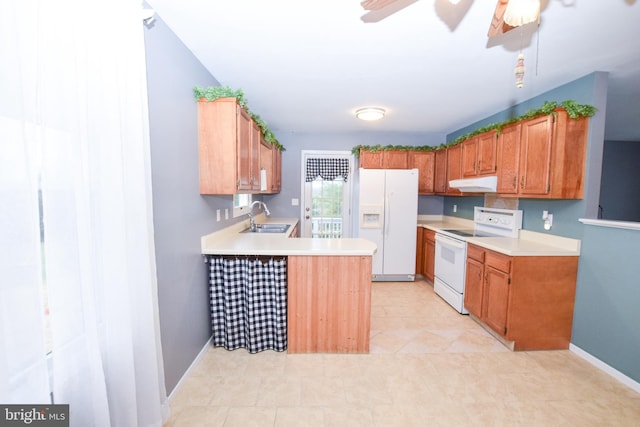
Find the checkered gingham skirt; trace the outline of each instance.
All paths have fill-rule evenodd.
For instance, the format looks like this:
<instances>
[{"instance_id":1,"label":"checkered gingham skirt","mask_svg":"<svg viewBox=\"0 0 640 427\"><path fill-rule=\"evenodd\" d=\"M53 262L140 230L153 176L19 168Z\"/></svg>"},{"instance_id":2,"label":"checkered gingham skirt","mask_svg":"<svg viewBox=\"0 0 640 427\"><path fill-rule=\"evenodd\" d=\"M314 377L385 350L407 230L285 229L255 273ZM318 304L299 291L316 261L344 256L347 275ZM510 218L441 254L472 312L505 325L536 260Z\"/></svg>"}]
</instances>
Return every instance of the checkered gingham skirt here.
<instances>
[{"instance_id":1,"label":"checkered gingham skirt","mask_svg":"<svg viewBox=\"0 0 640 427\"><path fill-rule=\"evenodd\" d=\"M210 295L211 321L214 346L221 346L229 350L244 347L252 354L265 350L285 351L287 347L287 308L286 257L274 258L218 256L210 258Z\"/></svg>"}]
</instances>

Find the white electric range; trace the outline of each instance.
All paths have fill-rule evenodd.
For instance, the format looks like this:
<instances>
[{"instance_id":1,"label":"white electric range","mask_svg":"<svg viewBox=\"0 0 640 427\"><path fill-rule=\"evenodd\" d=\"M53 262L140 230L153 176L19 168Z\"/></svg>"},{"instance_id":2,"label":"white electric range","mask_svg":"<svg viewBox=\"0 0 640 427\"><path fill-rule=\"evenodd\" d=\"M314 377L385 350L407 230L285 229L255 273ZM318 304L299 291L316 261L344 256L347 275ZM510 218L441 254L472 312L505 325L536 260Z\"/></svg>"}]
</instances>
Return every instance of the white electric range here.
<instances>
[{"instance_id":1,"label":"white electric range","mask_svg":"<svg viewBox=\"0 0 640 427\"><path fill-rule=\"evenodd\" d=\"M469 314L464 305L464 290L466 275L466 267L467 237L507 237L518 238L519 231L522 227L522 210L515 210L479 207L474 207L474 229L441 229L436 232L435 241L434 291L461 314Z\"/></svg>"}]
</instances>

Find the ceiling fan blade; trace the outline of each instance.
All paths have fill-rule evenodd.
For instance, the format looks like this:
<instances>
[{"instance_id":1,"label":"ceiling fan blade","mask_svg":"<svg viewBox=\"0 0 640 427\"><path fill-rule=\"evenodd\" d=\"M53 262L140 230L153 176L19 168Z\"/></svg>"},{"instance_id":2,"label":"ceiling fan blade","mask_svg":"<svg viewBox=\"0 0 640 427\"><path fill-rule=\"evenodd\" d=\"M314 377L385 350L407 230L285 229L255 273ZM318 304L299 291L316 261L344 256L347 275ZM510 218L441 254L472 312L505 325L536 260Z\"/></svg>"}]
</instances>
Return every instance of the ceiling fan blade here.
<instances>
[{"instance_id":1,"label":"ceiling fan blade","mask_svg":"<svg viewBox=\"0 0 640 427\"><path fill-rule=\"evenodd\" d=\"M488 37L492 37L498 35L503 34L515 28L515 27L510 26L504 22L504 16L509 0L498 0L496 7L490 26L488 33Z\"/></svg>"},{"instance_id":2,"label":"ceiling fan blade","mask_svg":"<svg viewBox=\"0 0 640 427\"><path fill-rule=\"evenodd\" d=\"M363 0L365 1L361 1L361 6L366 10L378 10L383 8L399 0Z\"/></svg>"},{"instance_id":3,"label":"ceiling fan blade","mask_svg":"<svg viewBox=\"0 0 640 427\"><path fill-rule=\"evenodd\" d=\"M373 23L378 22L385 18L414 3L419 0L380 0L382 1L386 1L388 4L380 9L373 10L367 13L361 17L361 20L366 23ZM366 0L369 1L376 1L374 0Z\"/></svg>"}]
</instances>

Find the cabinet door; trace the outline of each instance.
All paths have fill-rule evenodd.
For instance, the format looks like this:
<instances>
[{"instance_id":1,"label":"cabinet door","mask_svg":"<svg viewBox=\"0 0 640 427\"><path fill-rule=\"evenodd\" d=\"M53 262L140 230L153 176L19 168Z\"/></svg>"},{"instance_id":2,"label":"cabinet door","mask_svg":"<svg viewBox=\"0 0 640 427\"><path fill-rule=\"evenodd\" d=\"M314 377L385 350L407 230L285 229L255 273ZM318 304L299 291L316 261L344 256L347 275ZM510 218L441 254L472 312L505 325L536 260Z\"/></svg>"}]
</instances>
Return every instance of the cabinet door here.
<instances>
[{"instance_id":1,"label":"cabinet door","mask_svg":"<svg viewBox=\"0 0 640 427\"><path fill-rule=\"evenodd\" d=\"M446 174L447 164L447 149L440 149L435 152L434 182L434 192L437 194L445 194L447 187L447 178Z\"/></svg>"},{"instance_id":2,"label":"cabinet door","mask_svg":"<svg viewBox=\"0 0 640 427\"><path fill-rule=\"evenodd\" d=\"M236 109L237 131L237 145L236 152L238 176L237 179L237 189L241 192L249 192L253 189L252 176L252 157L253 153L252 146L252 136L253 130L252 119L246 111L238 106Z\"/></svg>"},{"instance_id":3,"label":"cabinet door","mask_svg":"<svg viewBox=\"0 0 640 427\"><path fill-rule=\"evenodd\" d=\"M238 192L238 136L246 138L250 135L246 126L242 131L237 127L240 122L237 102L236 98L222 98L212 102L198 101L198 133L200 194L234 194Z\"/></svg>"},{"instance_id":4,"label":"cabinet door","mask_svg":"<svg viewBox=\"0 0 640 427\"><path fill-rule=\"evenodd\" d=\"M249 149L250 155L250 174L251 190L255 192L260 192L260 150L262 137L262 133L258 125L251 119L252 130L251 133L251 141Z\"/></svg>"},{"instance_id":5,"label":"cabinet door","mask_svg":"<svg viewBox=\"0 0 640 427\"><path fill-rule=\"evenodd\" d=\"M522 195L543 195L549 193L550 189L550 174L553 114L536 118L527 120L522 123L522 130L520 152L520 162L519 166L520 176L520 186L519 193Z\"/></svg>"},{"instance_id":6,"label":"cabinet door","mask_svg":"<svg viewBox=\"0 0 640 427\"><path fill-rule=\"evenodd\" d=\"M434 194L435 170L435 152L431 151L412 151L409 155L409 168L417 168L419 172L418 194Z\"/></svg>"},{"instance_id":7,"label":"cabinet door","mask_svg":"<svg viewBox=\"0 0 640 427\"><path fill-rule=\"evenodd\" d=\"M469 312L482 319L482 307L484 283L483 277L484 273L484 264L474 259L468 257L466 261L466 277L465 282L464 305Z\"/></svg>"},{"instance_id":8,"label":"cabinet door","mask_svg":"<svg viewBox=\"0 0 640 427\"><path fill-rule=\"evenodd\" d=\"M458 189L450 188L448 183L452 180L456 180L461 178L461 145L455 145L457 146L448 147L447 150L446 177L446 193L450 195L461 195L461 193Z\"/></svg>"},{"instance_id":9,"label":"cabinet door","mask_svg":"<svg viewBox=\"0 0 640 427\"><path fill-rule=\"evenodd\" d=\"M265 171L266 175L266 181L265 186L263 191L261 186L261 193L270 193L273 185L273 171L274 167L273 162L273 156L272 151L276 149L266 142L262 136L260 142L260 172ZM260 184L261 185L262 175L260 174L258 179Z\"/></svg>"},{"instance_id":10,"label":"cabinet door","mask_svg":"<svg viewBox=\"0 0 640 427\"><path fill-rule=\"evenodd\" d=\"M477 165L478 167L478 135L465 141L460 144L461 148L461 165L462 177L467 178L476 176L478 173Z\"/></svg>"},{"instance_id":11,"label":"cabinet door","mask_svg":"<svg viewBox=\"0 0 640 427\"><path fill-rule=\"evenodd\" d=\"M415 274L423 274L423 245L424 247L423 238L423 232L424 228L420 226L417 227L416 244L416 257Z\"/></svg>"},{"instance_id":12,"label":"cabinet door","mask_svg":"<svg viewBox=\"0 0 640 427\"><path fill-rule=\"evenodd\" d=\"M488 131L477 136L477 155L478 159L477 164L477 175L491 175L496 173L497 169L497 131Z\"/></svg>"},{"instance_id":13,"label":"cabinet door","mask_svg":"<svg viewBox=\"0 0 640 427\"><path fill-rule=\"evenodd\" d=\"M497 143L497 193L504 194L516 194L518 190L519 162L520 140L522 124L518 123L503 128Z\"/></svg>"},{"instance_id":14,"label":"cabinet door","mask_svg":"<svg viewBox=\"0 0 640 427\"><path fill-rule=\"evenodd\" d=\"M424 231L423 240L424 244L423 251L423 276L433 283L434 279L435 251L435 231L426 229Z\"/></svg>"},{"instance_id":15,"label":"cabinet door","mask_svg":"<svg viewBox=\"0 0 640 427\"><path fill-rule=\"evenodd\" d=\"M487 265L485 268L485 276L483 300L482 320L496 332L501 335L506 335L507 331L507 319L509 295L509 274Z\"/></svg>"},{"instance_id":16,"label":"cabinet door","mask_svg":"<svg viewBox=\"0 0 640 427\"><path fill-rule=\"evenodd\" d=\"M382 162L382 167L385 169L408 169L408 151L404 150L389 150L387 151L383 151Z\"/></svg>"},{"instance_id":17,"label":"cabinet door","mask_svg":"<svg viewBox=\"0 0 640 427\"><path fill-rule=\"evenodd\" d=\"M273 147L272 152L272 180L271 193L279 193L281 190L281 169L282 153L277 147Z\"/></svg>"},{"instance_id":18,"label":"cabinet door","mask_svg":"<svg viewBox=\"0 0 640 427\"><path fill-rule=\"evenodd\" d=\"M382 169L382 151L377 151L373 152L368 150L360 150L359 160L359 164L361 168L370 169Z\"/></svg>"}]
</instances>

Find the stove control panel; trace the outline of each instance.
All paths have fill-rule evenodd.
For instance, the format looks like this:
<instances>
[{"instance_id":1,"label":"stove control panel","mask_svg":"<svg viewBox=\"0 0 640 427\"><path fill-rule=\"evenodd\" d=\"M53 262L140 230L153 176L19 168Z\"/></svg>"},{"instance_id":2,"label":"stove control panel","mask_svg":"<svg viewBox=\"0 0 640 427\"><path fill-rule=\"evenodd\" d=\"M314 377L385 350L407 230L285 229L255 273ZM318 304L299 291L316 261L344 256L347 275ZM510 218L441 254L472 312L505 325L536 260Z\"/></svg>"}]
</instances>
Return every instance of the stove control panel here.
<instances>
[{"instance_id":1,"label":"stove control panel","mask_svg":"<svg viewBox=\"0 0 640 427\"><path fill-rule=\"evenodd\" d=\"M489 232L508 237L518 237L518 232L522 227L522 210L500 209L496 208L474 207L474 226L476 229Z\"/></svg>"}]
</instances>

